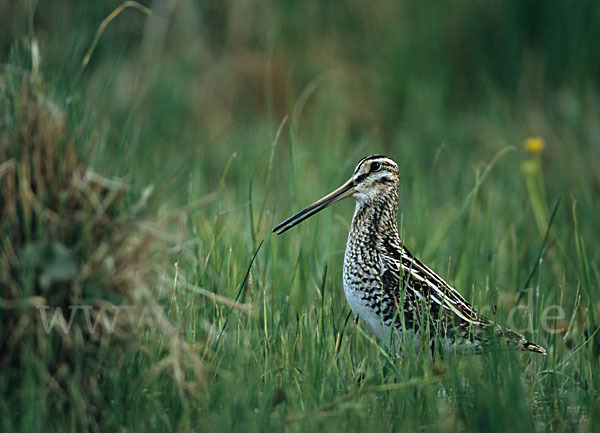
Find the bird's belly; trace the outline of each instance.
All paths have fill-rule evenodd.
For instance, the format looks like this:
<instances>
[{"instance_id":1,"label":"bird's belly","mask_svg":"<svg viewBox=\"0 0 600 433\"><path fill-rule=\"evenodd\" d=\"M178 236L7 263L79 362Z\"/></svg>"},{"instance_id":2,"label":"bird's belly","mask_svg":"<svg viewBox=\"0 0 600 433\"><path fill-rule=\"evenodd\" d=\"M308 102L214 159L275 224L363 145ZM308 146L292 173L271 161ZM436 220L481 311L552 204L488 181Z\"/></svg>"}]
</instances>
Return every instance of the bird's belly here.
<instances>
[{"instance_id":1,"label":"bird's belly","mask_svg":"<svg viewBox=\"0 0 600 433\"><path fill-rule=\"evenodd\" d=\"M394 327L390 320L385 320L382 314L381 295L381 288L376 286L369 286L369 278L355 278L350 274L344 272L343 282L345 295L348 303L354 314L361 320L362 320L371 333L387 344L391 344L392 339L392 334L397 333L398 329Z\"/></svg>"}]
</instances>

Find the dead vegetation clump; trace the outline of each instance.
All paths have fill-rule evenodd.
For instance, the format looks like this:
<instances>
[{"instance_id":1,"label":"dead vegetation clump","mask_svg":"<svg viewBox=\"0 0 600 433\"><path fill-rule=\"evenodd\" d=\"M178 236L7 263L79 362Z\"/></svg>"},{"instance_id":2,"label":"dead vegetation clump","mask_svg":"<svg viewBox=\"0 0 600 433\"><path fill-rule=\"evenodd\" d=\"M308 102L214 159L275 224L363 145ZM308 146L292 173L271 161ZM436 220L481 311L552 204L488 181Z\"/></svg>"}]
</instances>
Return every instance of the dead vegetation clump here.
<instances>
[{"instance_id":1,"label":"dead vegetation clump","mask_svg":"<svg viewBox=\"0 0 600 433\"><path fill-rule=\"evenodd\" d=\"M148 260L156 237L146 227L141 216L147 195L132 200L126 184L118 179L109 179L92 172L77 152L77 136L71 132L67 118L57 106L45 97L40 83L28 74L0 74L0 372L0 394L4 402L0 407L0 431L15 430L28 419L27 414L38 414L38 422L65 423L65 416L76 431L104 429L108 422L104 409L121 393L136 392L129 389L118 390L118 382L123 375L139 375L139 385L149 377L165 376L169 385L181 389L198 384L202 377L202 366L157 305L147 287Z\"/></svg>"}]
</instances>

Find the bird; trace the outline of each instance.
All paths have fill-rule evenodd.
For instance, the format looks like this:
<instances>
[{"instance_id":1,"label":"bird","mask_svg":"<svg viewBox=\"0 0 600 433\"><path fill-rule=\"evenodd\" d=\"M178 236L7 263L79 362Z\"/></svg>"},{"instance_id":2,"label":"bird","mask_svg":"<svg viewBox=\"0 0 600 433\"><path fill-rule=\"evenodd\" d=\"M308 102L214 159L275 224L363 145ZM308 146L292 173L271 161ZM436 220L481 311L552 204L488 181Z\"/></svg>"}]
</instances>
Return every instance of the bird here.
<instances>
[{"instance_id":1,"label":"bird","mask_svg":"<svg viewBox=\"0 0 600 433\"><path fill-rule=\"evenodd\" d=\"M546 355L546 349L540 345L530 342L520 333L499 325L486 318L467 302L461 294L431 269L410 253L400 238L396 218L398 207L399 168L395 162L387 156L377 154L362 158L358 163L350 179L341 186L282 222L273 228L273 232L279 235L333 204L349 197L355 198L356 203L345 250L343 268L343 286L346 299L353 313L366 325L367 329L388 347L400 353L403 336L413 337L417 345L428 343L431 350L440 343L443 351L467 351L481 353L494 342L504 341L510 346L521 350Z\"/></svg>"}]
</instances>

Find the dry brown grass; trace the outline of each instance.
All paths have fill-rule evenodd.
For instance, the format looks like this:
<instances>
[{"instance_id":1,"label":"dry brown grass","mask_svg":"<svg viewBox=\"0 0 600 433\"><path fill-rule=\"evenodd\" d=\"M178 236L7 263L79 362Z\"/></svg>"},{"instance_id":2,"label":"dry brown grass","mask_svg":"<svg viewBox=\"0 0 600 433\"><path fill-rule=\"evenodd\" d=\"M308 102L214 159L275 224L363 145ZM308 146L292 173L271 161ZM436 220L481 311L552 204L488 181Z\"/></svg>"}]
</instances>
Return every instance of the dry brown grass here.
<instances>
[{"instance_id":1,"label":"dry brown grass","mask_svg":"<svg viewBox=\"0 0 600 433\"><path fill-rule=\"evenodd\" d=\"M77 151L76 140L65 114L44 95L42 84L30 75L14 72L0 77L0 345L0 368L4 376L2 395L10 395L10 389L32 389L30 404L39 405L42 415L68 414L79 430L88 430L90 425L102 426L104 416L98 408L105 407L110 395L105 388L129 367L125 354L140 353L140 382L146 375L163 374L183 391L202 382L202 365L157 305L149 289L149 256L155 246L156 234L147 227L142 216L147 196L132 200L126 183L118 179L108 179L92 171ZM91 330L82 310L76 311L70 331L62 332L59 320L49 332L42 321L42 305L49 320L58 307L68 321L72 306L88 306L93 324L98 319L98 326ZM123 306L128 306L127 314L117 312ZM97 315L106 313L107 321Z\"/></svg>"}]
</instances>

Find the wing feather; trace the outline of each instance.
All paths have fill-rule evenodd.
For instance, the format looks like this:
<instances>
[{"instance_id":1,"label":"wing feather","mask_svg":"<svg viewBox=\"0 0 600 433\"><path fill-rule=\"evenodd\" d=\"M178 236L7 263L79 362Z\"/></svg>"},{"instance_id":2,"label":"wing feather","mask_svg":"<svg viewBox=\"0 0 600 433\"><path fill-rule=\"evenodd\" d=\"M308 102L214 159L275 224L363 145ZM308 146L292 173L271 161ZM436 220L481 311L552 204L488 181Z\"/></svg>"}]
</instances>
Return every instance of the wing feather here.
<instances>
[{"instance_id":1,"label":"wing feather","mask_svg":"<svg viewBox=\"0 0 600 433\"><path fill-rule=\"evenodd\" d=\"M491 323L481 315L454 289L433 271L418 260L402 245L393 239L389 239L383 242L379 250L382 275L383 291L399 299L405 310L415 308L414 303L422 302L428 307L430 315L445 327L449 325L458 326L468 333L470 328L477 327L486 327Z\"/></svg>"}]
</instances>

